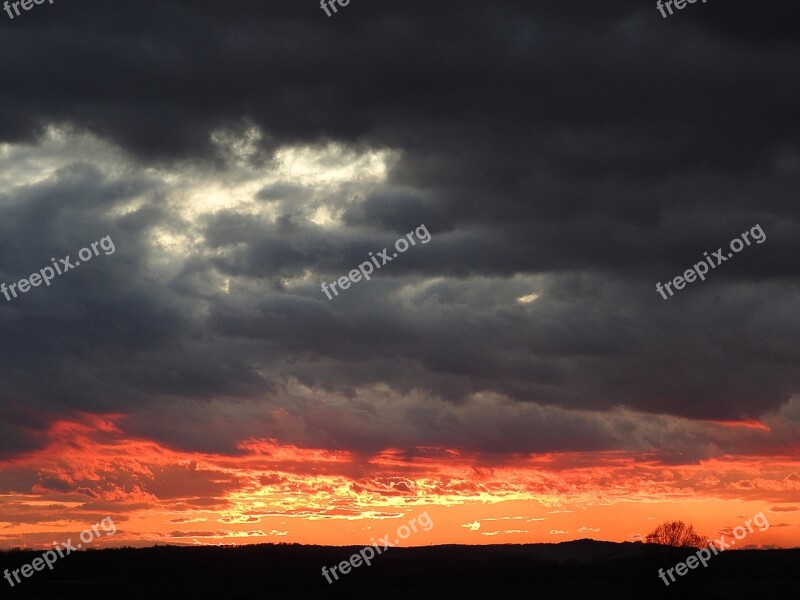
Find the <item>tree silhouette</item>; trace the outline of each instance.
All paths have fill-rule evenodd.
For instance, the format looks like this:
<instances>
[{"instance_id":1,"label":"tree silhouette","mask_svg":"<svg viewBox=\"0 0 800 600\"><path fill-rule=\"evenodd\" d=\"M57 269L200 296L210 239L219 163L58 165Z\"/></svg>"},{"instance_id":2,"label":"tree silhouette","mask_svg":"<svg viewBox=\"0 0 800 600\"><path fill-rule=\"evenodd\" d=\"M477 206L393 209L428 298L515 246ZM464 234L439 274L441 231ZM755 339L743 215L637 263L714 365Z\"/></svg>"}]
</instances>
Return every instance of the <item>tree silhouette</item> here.
<instances>
[{"instance_id":1,"label":"tree silhouette","mask_svg":"<svg viewBox=\"0 0 800 600\"><path fill-rule=\"evenodd\" d=\"M701 548L705 546L704 538L695 532L692 525L688 525L681 521L674 521L661 524L652 532L646 536L647 543L651 543L676 547L686 547Z\"/></svg>"}]
</instances>

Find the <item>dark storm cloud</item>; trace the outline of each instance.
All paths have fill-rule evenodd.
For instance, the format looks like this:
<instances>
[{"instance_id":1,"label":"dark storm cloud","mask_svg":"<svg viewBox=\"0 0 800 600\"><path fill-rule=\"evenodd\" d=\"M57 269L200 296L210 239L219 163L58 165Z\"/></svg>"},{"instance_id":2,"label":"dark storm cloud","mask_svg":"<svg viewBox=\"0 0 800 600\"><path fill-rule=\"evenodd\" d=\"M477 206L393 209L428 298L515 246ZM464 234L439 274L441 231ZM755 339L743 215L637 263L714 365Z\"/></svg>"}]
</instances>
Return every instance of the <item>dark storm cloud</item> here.
<instances>
[{"instance_id":1,"label":"dark storm cloud","mask_svg":"<svg viewBox=\"0 0 800 600\"><path fill-rule=\"evenodd\" d=\"M3 23L0 38L0 142L39 143L49 122L91 132L122 148L120 172L104 173L97 157L81 157L39 182L0 193L0 272L12 282L105 235L112 235L118 252L96 260L19 302L1 306L2 358L4 428L0 453L30 448L49 418L74 410L136 413L129 427L181 447L232 452L238 439L277 427L268 412L280 406L308 420L305 440L376 449L392 419L375 432L344 418L337 432L322 427L313 403L287 398L286 378L346 400L381 382L406 395L421 389L461 406L471 394L490 390L519 401L581 409L628 407L645 412L716 418L757 417L798 393L798 184L800 180L800 39L797 9L778 2L763 4L710 0L663 20L652 2L355 2L328 19L313 0L267 2L160 2L58 4ZM225 178L229 157L210 141L219 128L242 132L245 122L264 133L254 164L274 168L273 150L286 144L339 142L356 151L390 149L400 156L385 182L354 202L350 191L292 181L268 184L254 198L277 215L274 220L232 208L189 222L170 204L170 186L157 169L198 165ZM620 446L622 437L572 415L575 443L542 435L540 445L526 443L514 421L498 417L498 434L474 442L482 450L596 449ZM434 236L430 244L416 247L331 303L319 292L320 281L333 281L423 222ZM656 293L654 283L668 281L759 222L768 241L750 248L666 302ZM225 416L243 427L205 429L193 418L173 427L150 411L177 419L186 399L256 398L264 402L265 415L231 409ZM160 226L198 233L202 250L190 252L177 272L163 273L153 238ZM462 435L393 436L397 442L471 444L475 428L464 425ZM342 224L321 227L302 212L311 201L337 208ZM25 424L11 401L34 407ZM516 300L535 291L540 298L527 306ZM147 200L135 209L122 209L134 197Z\"/></svg>"}]
</instances>

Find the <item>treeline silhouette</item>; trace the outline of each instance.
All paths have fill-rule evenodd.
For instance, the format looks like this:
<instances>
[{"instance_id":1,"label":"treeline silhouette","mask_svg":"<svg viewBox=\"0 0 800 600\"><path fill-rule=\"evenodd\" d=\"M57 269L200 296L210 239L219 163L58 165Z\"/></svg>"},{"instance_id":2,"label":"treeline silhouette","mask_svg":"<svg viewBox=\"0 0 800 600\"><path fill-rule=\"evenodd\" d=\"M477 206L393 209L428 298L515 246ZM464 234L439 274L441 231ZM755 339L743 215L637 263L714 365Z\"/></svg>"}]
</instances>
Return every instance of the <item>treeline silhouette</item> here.
<instances>
[{"instance_id":1,"label":"treeline silhouette","mask_svg":"<svg viewBox=\"0 0 800 600\"><path fill-rule=\"evenodd\" d=\"M93 550L75 553L58 561L52 571L37 572L13 588L2 578L3 598L49 599L158 600L354 599L362 595L380 599L451 600L527 598L565 600L576 598L643 599L676 598L684 599L795 598L800 590L800 550L736 550L714 557L707 568L698 568L668 587L657 577L658 568L668 568L685 559L689 550L641 543L617 543L584 540L553 544L472 546L447 545L416 548L392 548L374 559L372 566L363 565L329 585L320 572L347 559L361 547L330 547L287 544L234 547L185 547L171 546ZM41 551L12 551L0 552L0 571L17 569L41 555Z\"/></svg>"}]
</instances>

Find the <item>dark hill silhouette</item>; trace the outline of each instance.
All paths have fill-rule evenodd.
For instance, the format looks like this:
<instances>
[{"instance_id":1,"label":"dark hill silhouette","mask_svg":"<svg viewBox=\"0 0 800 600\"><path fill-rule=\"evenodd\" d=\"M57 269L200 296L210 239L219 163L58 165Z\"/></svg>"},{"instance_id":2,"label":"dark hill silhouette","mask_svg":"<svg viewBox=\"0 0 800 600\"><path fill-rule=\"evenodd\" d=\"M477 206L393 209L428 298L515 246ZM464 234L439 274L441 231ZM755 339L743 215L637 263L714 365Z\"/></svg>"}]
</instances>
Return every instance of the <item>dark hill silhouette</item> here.
<instances>
[{"instance_id":1,"label":"dark hill silhouette","mask_svg":"<svg viewBox=\"0 0 800 600\"><path fill-rule=\"evenodd\" d=\"M642 600L668 598L715 600L720 599L753 598L794 599L800 589L800 550L768 550L728 551L714 558L705 569L699 567L668 587L658 578L657 569L671 567L688 556L689 550L636 543L616 543L583 540L554 544L470 546L449 545L414 548L394 548L375 558L369 567L362 565L331 585L321 576L321 567L336 565L358 551L360 547L330 547L287 544L234 547L185 547L169 546L135 549L130 548L79 552L58 561L53 571L37 572L12 589L2 578L3 598L135 600L170 600L343 599L364 598L429 600L475 600L525 598L568 600L573 598ZM0 552L0 570L17 569L42 553L31 551Z\"/></svg>"}]
</instances>

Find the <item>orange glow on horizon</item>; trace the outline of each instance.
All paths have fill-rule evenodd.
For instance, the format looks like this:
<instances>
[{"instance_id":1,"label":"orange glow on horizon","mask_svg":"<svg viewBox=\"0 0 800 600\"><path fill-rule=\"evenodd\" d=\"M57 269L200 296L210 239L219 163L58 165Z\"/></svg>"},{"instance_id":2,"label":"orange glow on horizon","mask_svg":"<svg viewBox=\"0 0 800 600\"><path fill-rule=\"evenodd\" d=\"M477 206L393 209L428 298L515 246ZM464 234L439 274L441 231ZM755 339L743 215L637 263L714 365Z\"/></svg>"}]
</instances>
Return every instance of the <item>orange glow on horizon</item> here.
<instances>
[{"instance_id":1,"label":"orange glow on horizon","mask_svg":"<svg viewBox=\"0 0 800 600\"><path fill-rule=\"evenodd\" d=\"M406 541L407 545L557 542L588 537L613 541L637 541L663 520L684 519L709 536L736 525L762 511L772 525L768 531L753 533L747 543L762 546L794 546L800 521L800 463L799 457L725 457L688 464L668 464L651 455L619 452L567 453L504 456L493 463L487 457L451 448L417 447L412 454L392 448L371 455L284 445L273 439L250 439L239 443L237 456L174 450L153 441L126 436L121 415L85 416L79 421L61 421L51 424L44 448L0 462L0 482L14 490L1 496L0 546L44 546L60 535L78 531L110 515L118 526L117 535L97 542L110 545L195 544L236 544L274 542L343 545L368 543L370 538L390 532L411 517L427 511L435 525L429 532L418 532Z\"/></svg>"}]
</instances>

